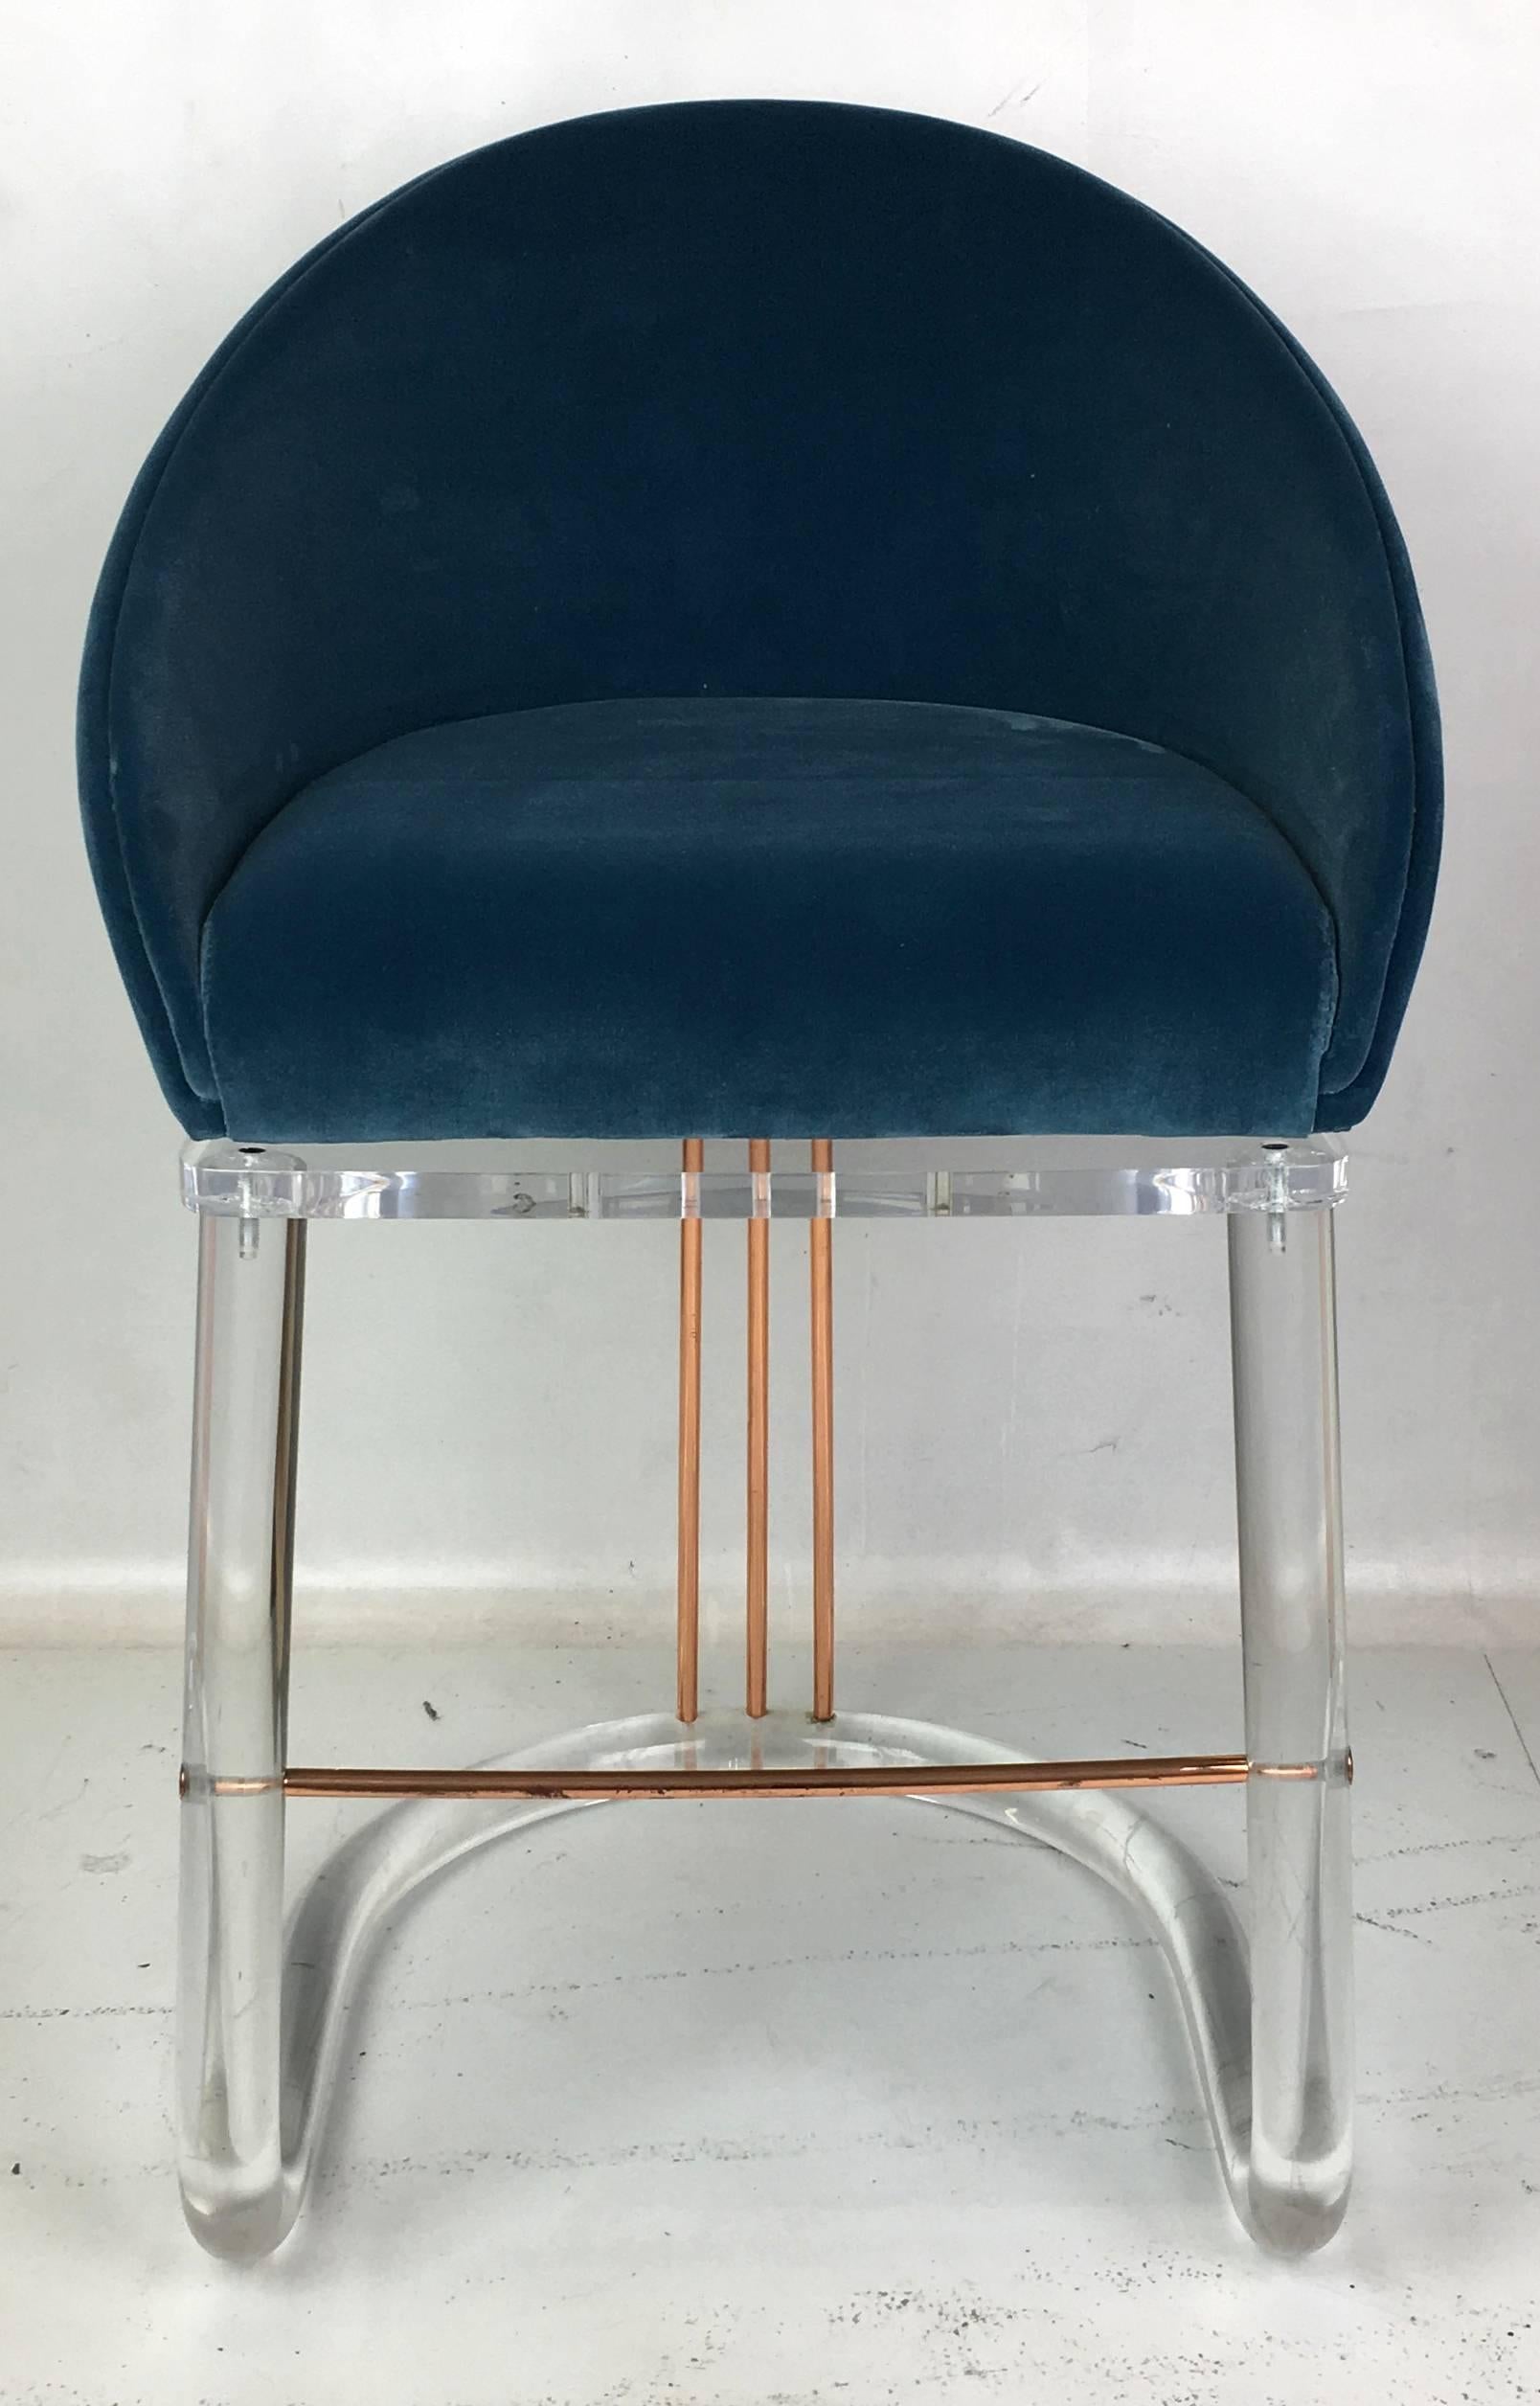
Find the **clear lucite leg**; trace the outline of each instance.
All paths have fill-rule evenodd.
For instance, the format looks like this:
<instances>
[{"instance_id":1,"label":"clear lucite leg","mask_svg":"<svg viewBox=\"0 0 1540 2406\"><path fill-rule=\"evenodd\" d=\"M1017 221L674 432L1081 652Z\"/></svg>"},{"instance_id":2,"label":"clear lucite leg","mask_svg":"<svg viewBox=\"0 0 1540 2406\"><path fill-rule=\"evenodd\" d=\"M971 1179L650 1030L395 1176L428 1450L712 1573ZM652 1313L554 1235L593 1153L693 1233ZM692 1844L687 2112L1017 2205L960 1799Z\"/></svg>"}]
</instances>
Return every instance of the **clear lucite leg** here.
<instances>
[{"instance_id":1,"label":"clear lucite leg","mask_svg":"<svg viewBox=\"0 0 1540 2406\"><path fill-rule=\"evenodd\" d=\"M1349 1787L1343 1672L1342 1554L1331 1211L1234 1212L1229 1234L1247 1752L1252 1994L1252 2100L1247 2217L1257 2238L1276 2251L1299 2254L1321 2244L1338 2228L1347 2202L1351 2162L1351 1941ZM1270 1777L1270 1765L1309 1762L1321 1766L1316 1782Z\"/></svg>"},{"instance_id":2,"label":"clear lucite leg","mask_svg":"<svg viewBox=\"0 0 1540 2406\"><path fill-rule=\"evenodd\" d=\"M1120 1893L1161 1946L1185 2015L1224 2174L1237 2211L1261 2244L1294 2254L1323 2243L1342 2218L1350 2169L1350 1920L1347 1753L1342 1691L1341 1559L1330 1210L1240 1210L1229 1217L1247 1726L1252 1959L1222 1887L1191 1854L1126 1797L1104 1792L926 1796L925 1764L1016 1759L1020 1752L919 1722L847 1714L816 1725L796 1714L706 1714L688 1728L667 1714L577 1731L507 1762L571 1769L912 1766L914 1800L978 1817L1076 1859ZM216 2254L252 2258L276 2247L292 2223L312 2169L352 2001L387 1922L417 1889L486 1846L595 1804L569 1800L406 1803L367 1825L318 1875L283 1939L284 1719L305 1224L201 1216L187 1672L178 2106L183 2196L193 2234ZM1313 1764L1316 1780L1272 1774Z\"/></svg>"},{"instance_id":3,"label":"clear lucite leg","mask_svg":"<svg viewBox=\"0 0 1540 2406\"><path fill-rule=\"evenodd\" d=\"M246 2258L267 2252L283 2237L299 2199L284 2176L281 2124L281 2020L283 1982L283 1759L295 1445L304 1262L305 1223L201 1217L190 1536L183 1777L177 2097L180 2171L185 2211L195 2236L215 2254ZM239 1782L239 1792L211 1793L213 1779Z\"/></svg>"}]
</instances>

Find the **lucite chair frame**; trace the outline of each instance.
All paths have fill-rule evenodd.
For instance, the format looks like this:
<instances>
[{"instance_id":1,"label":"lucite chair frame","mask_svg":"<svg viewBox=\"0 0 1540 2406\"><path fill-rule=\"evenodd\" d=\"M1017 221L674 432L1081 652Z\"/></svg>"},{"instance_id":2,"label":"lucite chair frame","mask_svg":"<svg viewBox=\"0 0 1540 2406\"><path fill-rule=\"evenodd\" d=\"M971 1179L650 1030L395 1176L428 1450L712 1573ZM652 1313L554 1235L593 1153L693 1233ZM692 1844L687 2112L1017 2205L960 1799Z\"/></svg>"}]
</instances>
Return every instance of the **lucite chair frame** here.
<instances>
[{"instance_id":1,"label":"lucite chair frame","mask_svg":"<svg viewBox=\"0 0 1540 2406\"><path fill-rule=\"evenodd\" d=\"M1158 1943L1174 1982L1225 2181L1237 2215L1265 2248L1301 2254L1331 2236L1347 2205L1351 2151L1350 1759L1345 1718L1333 1229L1347 1161L1332 1137L1285 1142L1044 1140L991 1148L1014 1167L972 1168L985 1146L812 1147L808 1169L772 1169L769 1146L751 1146L744 1168L707 1168L698 1144L685 1146L682 1168L603 1167L604 1147L567 1147L561 1167L527 1167L553 1146L424 1146L405 1168L368 1148L189 1146L183 1192L200 1225L187 1637L177 2078L181 2188L191 2229L215 2254L247 2258L272 2250L292 2227L312 2170L351 2006L375 1942L396 1908L444 1867L512 1832L602 1803L687 1797L885 1794L976 1816L1072 1857L1113 1886ZM928 1722L835 1710L831 1246L835 1218L1127 1214L1223 1215L1228 1237L1244 1679L1244 1747L1237 1753L1041 1762ZM675 1218L681 1223L679 1600L675 1710L577 1731L524 1754L459 1771L293 1766L286 1723L306 1239L311 1218ZM748 1223L748 1396L745 1710L698 1712L699 1300L703 1222L726 1218ZM769 1709L766 1650L767 1231L772 1217L809 1221L813 1458L813 1712ZM1246 1788L1249 1934L1215 1877L1130 1797L1177 1783ZM319 1796L398 1799L337 1852L283 1925L284 1819L288 1801Z\"/></svg>"}]
</instances>

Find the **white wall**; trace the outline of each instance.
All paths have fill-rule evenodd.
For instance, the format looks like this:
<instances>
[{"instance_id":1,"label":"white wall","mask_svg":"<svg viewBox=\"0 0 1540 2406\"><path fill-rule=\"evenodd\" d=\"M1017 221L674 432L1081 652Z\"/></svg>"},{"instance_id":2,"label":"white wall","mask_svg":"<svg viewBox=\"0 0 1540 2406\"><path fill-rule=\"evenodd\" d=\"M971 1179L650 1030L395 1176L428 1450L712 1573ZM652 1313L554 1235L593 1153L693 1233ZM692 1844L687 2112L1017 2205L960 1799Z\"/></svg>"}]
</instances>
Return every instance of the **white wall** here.
<instances>
[{"instance_id":1,"label":"white wall","mask_svg":"<svg viewBox=\"0 0 1540 2406\"><path fill-rule=\"evenodd\" d=\"M1357 1143L1355 1192L1341 1217L1349 1528L1360 1626L1524 1636L1540 1578L1540 1299L1534 1075L1540 336L1536 277L1540 18L1529 0L834 0L306 1L11 0L0 72L3 874L0 978L4 1248L0 1250L0 1615L18 1627L166 1630L175 1619L188 1403L192 1230L176 1206L173 1129L146 1067L97 915L76 823L70 741L74 673L92 582L120 503L160 422L235 316L320 233L427 164L517 127L596 108L687 95L822 95L928 109L1044 144L1132 190L1212 245L1288 319L1348 400L1383 469L1419 572L1446 706L1451 823L1436 928L1388 1096ZM914 1618L1032 1587L1032 1624L1220 1629L1231 1586L1222 1249L1216 1226L1169 1224L840 1232L842 1548L869 1626L892 1588ZM427 1582L448 1623L517 1587L595 1632L653 1624L669 1571L673 1254L667 1231L325 1229L315 1237L302 1541L312 1617L343 1623ZM736 1550L738 1237L713 1239L710 1568L729 1596ZM792 1578L802 1548L803 1284L794 1231L777 1232L782 1413L777 1535Z\"/></svg>"}]
</instances>

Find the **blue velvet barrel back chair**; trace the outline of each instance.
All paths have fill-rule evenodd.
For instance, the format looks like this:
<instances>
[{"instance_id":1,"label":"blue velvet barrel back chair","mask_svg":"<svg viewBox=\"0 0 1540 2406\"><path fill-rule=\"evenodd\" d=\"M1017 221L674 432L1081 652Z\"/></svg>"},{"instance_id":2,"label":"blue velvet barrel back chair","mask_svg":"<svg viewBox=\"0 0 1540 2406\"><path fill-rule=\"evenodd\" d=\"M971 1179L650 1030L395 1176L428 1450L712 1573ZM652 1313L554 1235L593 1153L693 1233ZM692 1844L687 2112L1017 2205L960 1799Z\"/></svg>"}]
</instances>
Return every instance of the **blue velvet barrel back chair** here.
<instances>
[{"instance_id":1,"label":"blue velvet barrel back chair","mask_svg":"<svg viewBox=\"0 0 1540 2406\"><path fill-rule=\"evenodd\" d=\"M1268 2245L1309 2248L1336 2228L1349 2178L1348 1844L1330 1244L1342 1146L1384 1078L1428 920L1440 811L1436 708L1414 585L1384 491L1345 411L1287 332L1212 256L1140 205L1050 155L929 118L833 105L734 102L607 114L503 141L420 177L322 241L238 325L173 416L127 501L91 616L79 715L84 822L102 905L147 1046L183 1128L200 1250L185 1770L180 2112L186 2210L206 2244L247 2255L277 2243L302 2197L352 1984L390 1906L442 1863L530 1821L608 1798L866 1789L950 1804L1065 1850L1120 1886L1174 1973L1232 2198ZM1229 1228L1245 1663L1245 1745L1227 1755L1040 1763L931 1725L834 1712L830 1245L834 1214L1212 1210ZM284 1749L304 1241L309 1217L424 1213L681 1220L679 1615L675 1710L467 1771L304 1769ZM700 1245L710 1215L749 1222L746 1711L697 1709ZM814 1715L768 1708L765 1635L767 1215L811 1222ZM1121 1791L1175 1782L1246 1783L1251 1890L1247 1937L1214 1880ZM402 1798L353 1841L283 1937L284 1802L317 1793ZM845 1140L1001 1139L994 1167L938 1151ZM619 1168L601 1139L669 1143Z\"/></svg>"}]
</instances>

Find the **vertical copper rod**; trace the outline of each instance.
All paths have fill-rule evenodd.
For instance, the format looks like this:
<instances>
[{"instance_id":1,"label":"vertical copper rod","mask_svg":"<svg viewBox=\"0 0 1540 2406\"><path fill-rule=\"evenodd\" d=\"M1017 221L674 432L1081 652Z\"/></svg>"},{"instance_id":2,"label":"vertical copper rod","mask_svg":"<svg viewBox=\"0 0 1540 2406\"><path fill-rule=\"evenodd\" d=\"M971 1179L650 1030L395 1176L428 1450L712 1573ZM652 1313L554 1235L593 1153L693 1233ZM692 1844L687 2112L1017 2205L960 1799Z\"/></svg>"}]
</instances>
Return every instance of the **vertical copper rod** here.
<instances>
[{"instance_id":1,"label":"vertical copper rod","mask_svg":"<svg viewBox=\"0 0 1540 2406\"><path fill-rule=\"evenodd\" d=\"M682 1218L680 1247L678 1503L677 1580L677 1717L684 1723L694 1722L698 1711L702 1263L702 1222L694 1215ZM683 1146L683 1169L687 1179L703 1169L702 1140L686 1140Z\"/></svg>"},{"instance_id":2,"label":"vertical copper rod","mask_svg":"<svg viewBox=\"0 0 1540 2406\"><path fill-rule=\"evenodd\" d=\"M769 1274L769 1221L753 1215L748 1221L747 1369L746 1636L746 1711L751 1717L761 1717L767 1710L768 1591ZM770 1144L766 1139L749 1141L749 1169L756 1182L771 1170ZM759 1204L762 1193L756 1183L755 1203Z\"/></svg>"},{"instance_id":3,"label":"vertical copper rod","mask_svg":"<svg viewBox=\"0 0 1540 2406\"><path fill-rule=\"evenodd\" d=\"M307 1221L293 1218L283 1224L283 1239L285 1243L285 1271L280 1361L272 1536L271 1591L276 1638L281 1759L286 1748L287 1691L292 1632L292 1606L295 1532L294 1522L307 1231Z\"/></svg>"},{"instance_id":4,"label":"vertical copper rod","mask_svg":"<svg viewBox=\"0 0 1540 2406\"><path fill-rule=\"evenodd\" d=\"M827 1216L814 1216L809 1231L811 1325L813 1536L813 1719L826 1722L834 1716L834 1595L833 1446L833 1350L831 1221ZM823 1176L833 1171L832 1144L827 1140L813 1141L810 1166Z\"/></svg>"}]
</instances>

